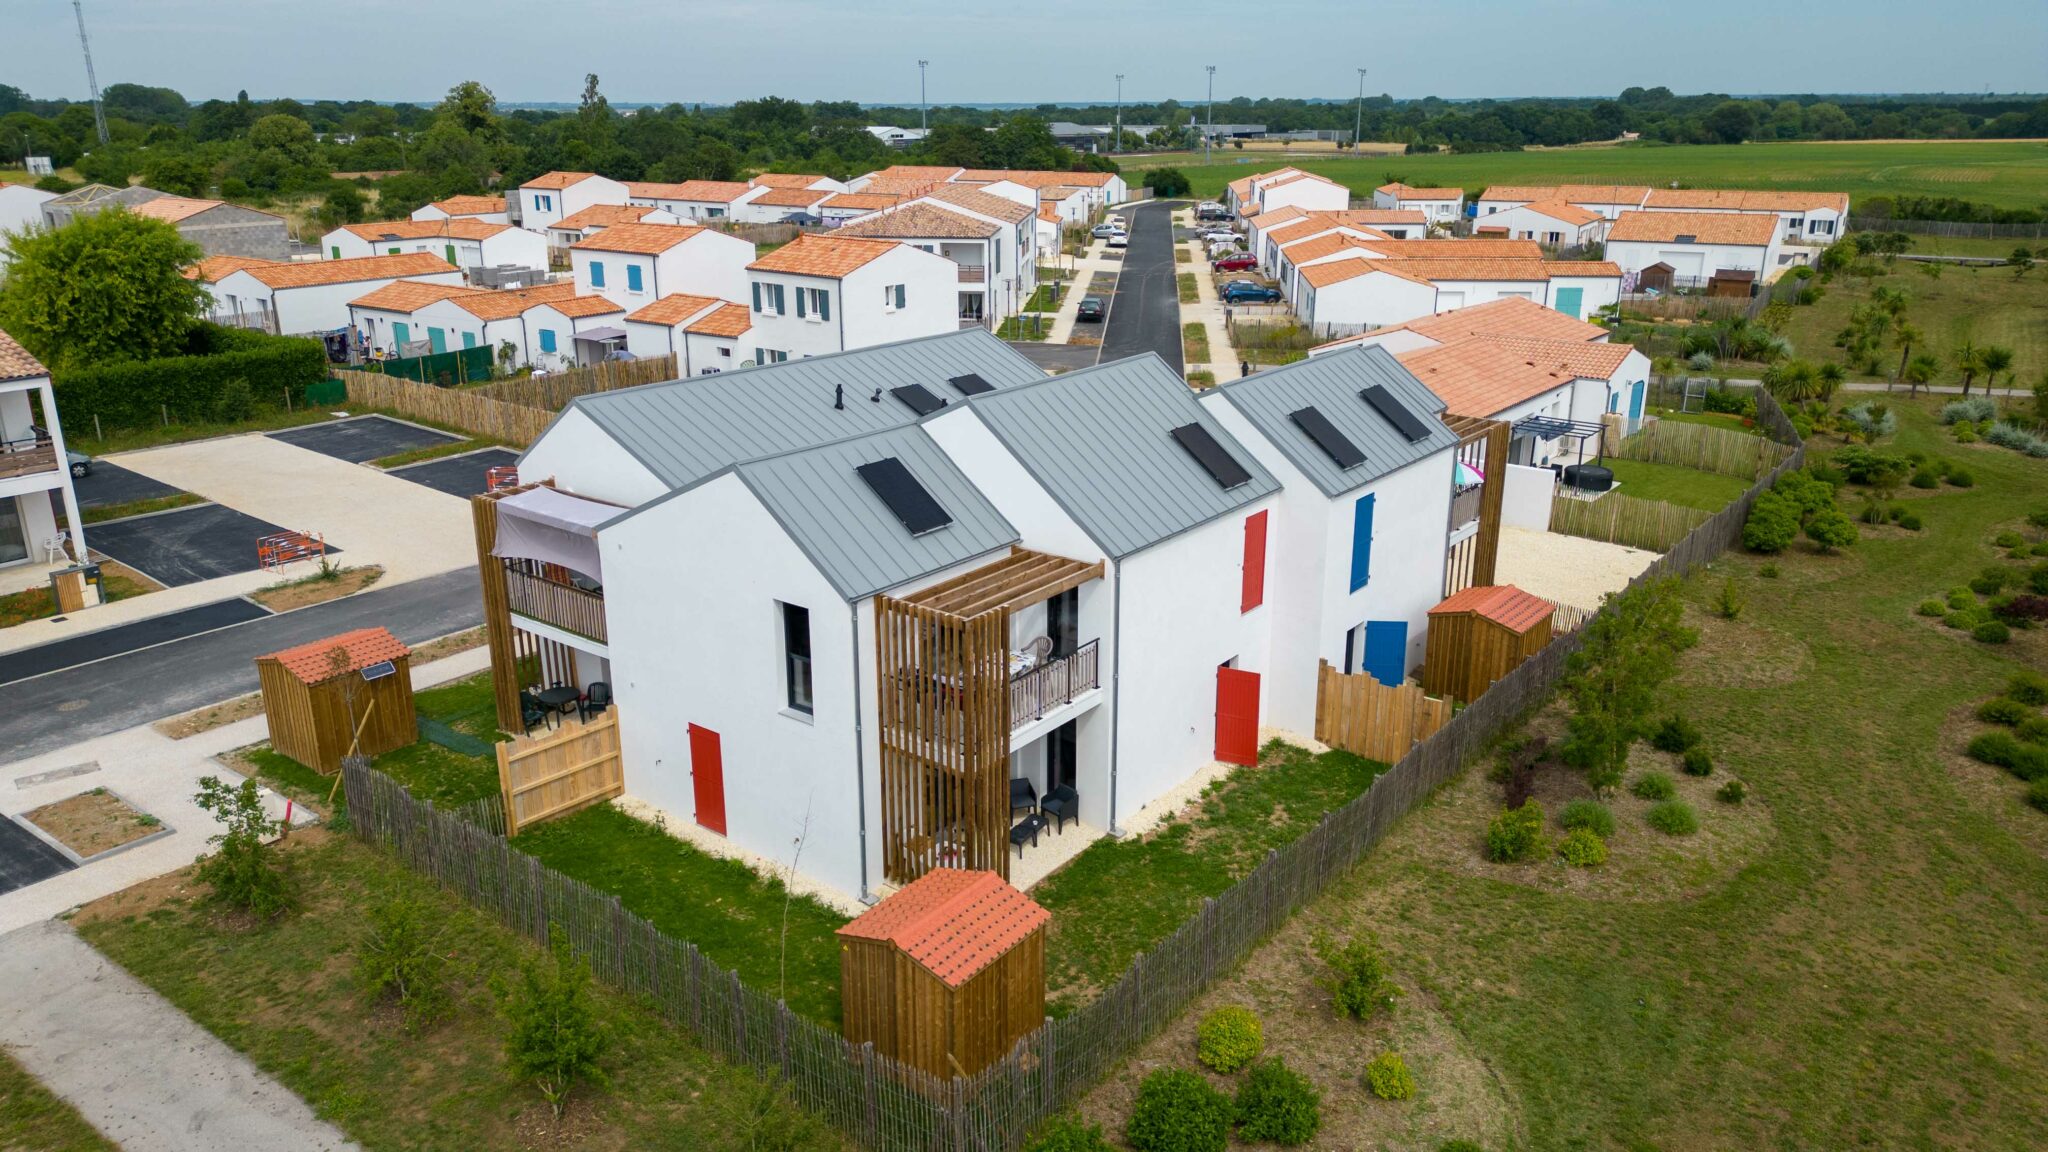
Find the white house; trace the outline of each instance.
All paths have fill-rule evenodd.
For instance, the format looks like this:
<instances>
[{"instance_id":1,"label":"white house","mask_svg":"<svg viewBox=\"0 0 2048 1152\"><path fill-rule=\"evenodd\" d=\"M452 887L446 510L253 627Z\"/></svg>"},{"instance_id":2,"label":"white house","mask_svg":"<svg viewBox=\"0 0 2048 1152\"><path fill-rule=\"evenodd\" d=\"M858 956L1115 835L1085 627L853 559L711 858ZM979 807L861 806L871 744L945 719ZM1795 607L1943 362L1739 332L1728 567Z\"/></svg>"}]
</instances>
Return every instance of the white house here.
<instances>
[{"instance_id":1,"label":"white house","mask_svg":"<svg viewBox=\"0 0 2048 1152\"><path fill-rule=\"evenodd\" d=\"M627 351L627 334L624 324L626 308L605 296L584 294L545 301L530 307L523 313L532 344L528 352L529 361L537 368L551 370L591 365L609 359L613 353Z\"/></svg>"},{"instance_id":2,"label":"white house","mask_svg":"<svg viewBox=\"0 0 2048 1152\"><path fill-rule=\"evenodd\" d=\"M839 194L829 189L759 187L754 194L735 206L735 219L749 223L776 223L800 217L822 218L821 204Z\"/></svg>"},{"instance_id":3,"label":"white house","mask_svg":"<svg viewBox=\"0 0 2048 1152\"><path fill-rule=\"evenodd\" d=\"M683 329L683 361L680 367L685 375L709 375L750 364L754 346L751 342L753 314L746 304L727 303L688 322Z\"/></svg>"},{"instance_id":4,"label":"white house","mask_svg":"<svg viewBox=\"0 0 2048 1152\"><path fill-rule=\"evenodd\" d=\"M569 361L563 349L572 348L564 334L559 345L543 349L537 308L558 303L575 311L608 303L601 298L577 296L575 283L566 280L528 288L457 294L424 305L414 313L413 332L438 325L452 332L451 341L467 348L473 344L493 348L496 359L511 366L559 366ZM550 307L548 317L559 317L562 313Z\"/></svg>"},{"instance_id":5,"label":"white house","mask_svg":"<svg viewBox=\"0 0 2048 1152\"><path fill-rule=\"evenodd\" d=\"M488 290L414 280L397 280L359 296L349 302L349 326L358 333L363 348L374 355L392 357L444 352L454 349L473 347L484 341L480 325L465 330L463 326L420 320L417 315L429 305L460 295L492 295Z\"/></svg>"},{"instance_id":6,"label":"white house","mask_svg":"<svg viewBox=\"0 0 2048 1152\"><path fill-rule=\"evenodd\" d=\"M1385 326L1310 348L1310 358L1360 346L1380 346L1396 354L1450 343L1476 336L1516 337L1562 342L1607 343L1611 335L1607 329L1567 315L1528 298L1505 297L1493 301L1429 315L1399 324Z\"/></svg>"},{"instance_id":7,"label":"white house","mask_svg":"<svg viewBox=\"0 0 2048 1152\"><path fill-rule=\"evenodd\" d=\"M1537 186L1492 185L1485 189L1476 204L1474 224L1483 227L1488 224L1487 217L1522 205L1555 202L1568 204L1594 212L1611 222L1623 212L1641 208L1651 193L1648 186L1562 184Z\"/></svg>"},{"instance_id":8,"label":"white house","mask_svg":"<svg viewBox=\"0 0 2048 1152\"><path fill-rule=\"evenodd\" d=\"M624 326L627 336L626 349L640 359L671 355L677 356L679 375L692 375L686 364L688 353L686 330L689 323L705 317L730 303L717 297L679 293L673 293L626 314Z\"/></svg>"},{"instance_id":9,"label":"white house","mask_svg":"<svg viewBox=\"0 0 2048 1152\"><path fill-rule=\"evenodd\" d=\"M1265 172L1252 174L1230 182L1226 186L1222 204L1233 214L1240 217L1253 217L1291 206L1307 210L1312 206L1297 204L1263 206L1259 194L1266 185L1299 178L1307 174L1301 170L1290 166ZM1348 193L1345 202L1327 206L1338 208L1349 207Z\"/></svg>"},{"instance_id":10,"label":"white house","mask_svg":"<svg viewBox=\"0 0 2048 1152\"><path fill-rule=\"evenodd\" d=\"M1307 242L1345 236L1358 241L1381 241L1393 239L1391 235L1368 225L1342 223L1331 219L1325 214L1316 214L1281 226L1268 228L1259 235L1255 246L1247 249L1260 260L1260 267L1270 275L1278 277L1282 266L1281 252L1291 246L1300 245L1295 251L1335 251L1351 246L1340 240L1320 245L1312 245Z\"/></svg>"},{"instance_id":11,"label":"white house","mask_svg":"<svg viewBox=\"0 0 2048 1152\"><path fill-rule=\"evenodd\" d=\"M758 187L819 190L835 193L843 193L848 191L847 183L820 174L804 173L762 173L748 179L748 184Z\"/></svg>"},{"instance_id":12,"label":"white house","mask_svg":"<svg viewBox=\"0 0 2048 1152\"><path fill-rule=\"evenodd\" d=\"M1782 243L1825 246L1840 238L1847 230L1850 200L1848 194L1836 192L1794 192L1680 189L1651 189L1642 206L1646 211L1699 212L1724 212L1773 215L1780 221Z\"/></svg>"},{"instance_id":13,"label":"white house","mask_svg":"<svg viewBox=\"0 0 2048 1152\"><path fill-rule=\"evenodd\" d=\"M307 262L281 263L234 258L204 260L191 271L211 295L210 314L221 322L259 328L285 335L334 331L351 325L348 304L375 289L401 279L424 281L431 284L461 286L463 273L436 254L416 252Z\"/></svg>"},{"instance_id":14,"label":"white house","mask_svg":"<svg viewBox=\"0 0 2048 1152\"><path fill-rule=\"evenodd\" d=\"M601 295L632 311L672 294L686 293L739 301L747 294L748 266L756 250L752 243L725 233L697 226L640 223L612 226L574 244L569 251L575 280L583 293Z\"/></svg>"},{"instance_id":15,"label":"white house","mask_svg":"<svg viewBox=\"0 0 2048 1152\"><path fill-rule=\"evenodd\" d=\"M747 266L755 362L770 363L928 336L958 329L959 266L948 258L895 241L834 234L804 234Z\"/></svg>"},{"instance_id":16,"label":"white house","mask_svg":"<svg viewBox=\"0 0 2048 1152\"><path fill-rule=\"evenodd\" d=\"M322 255L329 260L423 252L436 254L461 269L507 266L545 270L548 265L546 240L539 234L510 226L467 217L432 220L412 220L343 225L323 235L321 242Z\"/></svg>"},{"instance_id":17,"label":"white house","mask_svg":"<svg viewBox=\"0 0 2048 1152\"><path fill-rule=\"evenodd\" d=\"M692 180L676 183L632 182L627 185L630 203L663 210L684 221L730 218L739 219L738 208L753 198L769 191L769 186L732 181Z\"/></svg>"},{"instance_id":18,"label":"white house","mask_svg":"<svg viewBox=\"0 0 2048 1152\"><path fill-rule=\"evenodd\" d=\"M89 555L84 523L74 490L64 435L48 370L5 332L0 332L0 571L9 574L9 586L17 589L30 586L15 577L24 569L46 571L83 561ZM61 551L53 557L45 546L59 539L59 515L69 531L64 546L70 549L69 559Z\"/></svg>"},{"instance_id":19,"label":"white house","mask_svg":"<svg viewBox=\"0 0 2048 1152\"><path fill-rule=\"evenodd\" d=\"M411 218L417 221L456 219L470 219L488 223L502 224L511 223L505 197L493 195L457 195L423 206L412 213Z\"/></svg>"},{"instance_id":20,"label":"white house","mask_svg":"<svg viewBox=\"0 0 2048 1152\"><path fill-rule=\"evenodd\" d=\"M620 205L603 204L585 208L549 226L546 232L547 246L552 250L566 250L578 242L614 225L637 223L673 225L682 223L683 219L665 210L636 204Z\"/></svg>"},{"instance_id":21,"label":"white house","mask_svg":"<svg viewBox=\"0 0 2048 1152\"><path fill-rule=\"evenodd\" d=\"M1287 298L1297 299L1299 286L1296 282L1299 270L1311 265L1352 258L1403 260L1508 261L1538 261L1544 256L1540 246L1530 241L1491 239L1448 239L1394 240L1359 236L1357 228L1349 228L1278 246L1274 263L1274 274Z\"/></svg>"},{"instance_id":22,"label":"white house","mask_svg":"<svg viewBox=\"0 0 2048 1152\"><path fill-rule=\"evenodd\" d=\"M1540 201L1511 207L1475 220L1475 230L1478 235L1528 240L1550 247L1581 247L1602 241L1610 221L1595 211L1562 201Z\"/></svg>"},{"instance_id":23,"label":"white house","mask_svg":"<svg viewBox=\"0 0 2048 1152\"><path fill-rule=\"evenodd\" d=\"M1780 266L1782 231L1776 214L1719 213L1660 211L1625 211L1609 229L1604 256L1620 268L1624 277L1633 282L1647 269L1660 263L1669 267L1671 287L1688 288L1704 286L1712 277L1726 272L1747 273L1762 283Z\"/></svg>"},{"instance_id":24,"label":"white house","mask_svg":"<svg viewBox=\"0 0 2048 1152\"><path fill-rule=\"evenodd\" d=\"M902 203L907 197L894 194L880 193L857 193L843 192L833 194L818 205L817 214L829 224L835 224L858 218Z\"/></svg>"},{"instance_id":25,"label":"white house","mask_svg":"<svg viewBox=\"0 0 2048 1152\"><path fill-rule=\"evenodd\" d=\"M958 267L958 318L993 327L1019 310L1036 285L1030 210L1018 203L958 185L945 185L914 201L846 223L833 235L893 239L952 260Z\"/></svg>"},{"instance_id":26,"label":"white house","mask_svg":"<svg viewBox=\"0 0 2048 1152\"><path fill-rule=\"evenodd\" d=\"M1257 204L1261 211L1270 211L1278 208L1297 207L1309 211L1341 211L1349 208L1352 196L1348 187L1314 173L1297 172L1276 180L1256 186Z\"/></svg>"},{"instance_id":27,"label":"white house","mask_svg":"<svg viewBox=\"0 0 2048 1152\"><path fill-rule=\"evenodd\" d=\"M54 198L56 194L43 191L30 185L0 181L0 232L19 234L44 226L43 205ZM8 258L4 251L0 249L0 266L4 266Z\"/></svg>"},{"instance_id":28,"label":"white house","mask_svg":"<svg viewBox=\"0 0 2048 1152\"><path fill-rule=\"evenodd\" d=\"M1324 661L1341 672L1368 672L1385 684L1398 685L1423 661L1428 610L1442 599L1458 437L1440 420L1446 405L1382 348L1357 348L1259 372L1209 391L1201 400L1280 482L1283 490L1273 526L1271 724L1297 732L1314 732L1318 664Z\"/></svg>"},{"instance_id":29,"label":"white house","mask_svg":"<svg viewBox=\"0 0 2048 1152\"><path fill-rule=\"evenodd\" d=\"M1502 421L1512 427L1508 462L1519 465L1545 467L1591 458L1598 453L1602 414L1616 411L1632 420L1639 419L1650 360L1631 345L1494 336L1478 336L1396 354L1402 364L1447 404L1450 414Z\"/></svg>"},{"instance_id":30,"label":"white house","mask_svg":"<svg viewBox=\"0 0 2048 1152\"><path fill-rule=\"evenodd\" d=\"M1302 320L1329 333L1405 323L1431 314L1504 299L1523 299L1578 319L1619 300L1621 270L1611 263L1514 259L1366 259L1355 256L1331 258L1300 268L1295 309Z\"/></svg>"},{"instance_id":31,"label":"white house","mask_svg":"<svg viewBox=\"0 0 2048 1152\"><path fill-rule=\"evenodd\" d=\"M1421 188L1411 187L1397 181L1377 187L1373 194L1374 207L1382 209L1406 209L1422 211L1430 222L1440 224L1455 222L1463 212L1464 191L1454 187Z\"/></svg>"},{"instance_id":32,"label":"white house","mask_svg":"<svg viewBox=\"0 0 2048 1152\"><path fill-rule=\"evenodd\" d=\"M557 221L596 204L624 205L630 201L626 184L591 173L554 171L533 178L515 190L510 202L516 213L516 224L531 231L542 232Z\"/></svg>"},{"instance_id":33,"label":"white house","mask_svg":"<svg viewBox=\"0 0 2048 1152\"><path fill-rule=\"evenodd\" d=\"M914 186L918 191L931 184L949 182L965 170L957 166L933 165L893 165L887 168L861 175L847 182L849 191L858 192L883 191L895 193Z\"/></svg>"},{"instance_id":34,"label":"white house","mask_svg":"<svg viewBox=\"0 0 2048 1152\"><path fill-rule=\"evenodd\" d=\"M999 169L965 169L953 174L946 182L951 183L991 185L1003 184L1033 192L1059 190L1065 193L1057 198L1064 202L1071 198L1078 198L1084 214L1126 202L1129 198L1128 184L1120 174L1112 172ZM1036 207L1027 200L1019 200L1028 207Z\"/></svg>"}]
</instances>

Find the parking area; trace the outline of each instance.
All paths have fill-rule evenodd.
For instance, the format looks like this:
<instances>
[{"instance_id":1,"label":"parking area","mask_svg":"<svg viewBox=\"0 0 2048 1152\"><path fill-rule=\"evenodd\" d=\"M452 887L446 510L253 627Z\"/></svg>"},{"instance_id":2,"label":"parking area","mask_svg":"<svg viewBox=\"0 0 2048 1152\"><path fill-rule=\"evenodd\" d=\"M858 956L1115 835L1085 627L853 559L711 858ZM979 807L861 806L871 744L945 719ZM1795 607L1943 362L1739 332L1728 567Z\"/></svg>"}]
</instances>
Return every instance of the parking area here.
<instances>
[{"instance_id":1,"label":"parking area","mask_svg":"<svg viewBox=\"0 0 2048 1152\"><path fill-rule=\"evenodd\" d=\"M225 576L258 571L257 539L287 529L217 503L201 505L103 522L88 528L91 549L114 559L168 587L177 587ZM327 551L337 554L341 549L330 544Z\"/></svg>"},{"instance_id":2,"label":"parking area","mask_svg":"<svg viewBox=\"0 0 2048 1152\"><path fill-rule=\"evenodd\" d=\"M487 448L479 451L446 457L389 470L387 474L413 482L443 493L465 499L487 491L486 474L491 467L508 467L517 463L518 453L506 448Z\"/></svg>"},{"instance_id":3,"label":"parking area","mask_svg":"<svg viewBox=\"0 0 2048 1152\"><path fill-rule=\"evenodd\" d=\"M268 610L248 599L236 597L92 631L53 642L0 654L0 686L198 635L270 615Z\"/></svg>"},{"instance_id":4,"label":"parking area","mask_svg":"<svg viewBox=\"0 0 2048 1152\"><path fill-rule=\"evenodd\" d=\"M352 463L364 463L416 449L461 441L463 437L379 415L369 415L271 432L269 438Z\"/></svg>"},{"instance_id":5,"label":"parking area","mask_svg":"<svg viewBox=\"0 0 2048 1152\"><path fill-rule=\"evenodd\" d=\"M62 853L13 820L0 815L0 895L72 870L76 865Z\"/></svg>"},{"instance_id":6,"label":"parking area","mask_svg":"<svg viewBox=\"0 0 2048 1152\"><path fill-rule=\"evenodd\" d=\"M74 489L81 509L93 509L180 495L180 489L105 461L95 460L87 475L75 480Z\"/></svg>"}]
</instances>

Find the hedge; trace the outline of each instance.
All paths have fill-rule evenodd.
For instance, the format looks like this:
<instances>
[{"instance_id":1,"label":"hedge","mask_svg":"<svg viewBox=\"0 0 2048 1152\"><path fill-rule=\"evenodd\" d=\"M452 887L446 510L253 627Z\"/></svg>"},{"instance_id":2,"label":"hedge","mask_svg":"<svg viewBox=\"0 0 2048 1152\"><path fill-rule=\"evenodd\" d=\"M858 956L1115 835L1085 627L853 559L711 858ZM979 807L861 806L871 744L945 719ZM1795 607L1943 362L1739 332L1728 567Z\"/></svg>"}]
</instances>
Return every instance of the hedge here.
<instances>
[{"instance_id":1,"label":"hedge","mask_svg":"<svg viewBox=\"0 0 2048 1152\"><path fill-rule=\"evenodd\" d=\"M306 388L327 377L328 362L321 342L203 323L195 327L187 355L152 360L101 364L63 370L52 378L61 421L77 436L97 418L103 428L143 427L163 422L166 413L173 422L233 421L248 417L255 409L282 407L287 394L293 407L303 403Z\"/></svg>"}]
</instances>

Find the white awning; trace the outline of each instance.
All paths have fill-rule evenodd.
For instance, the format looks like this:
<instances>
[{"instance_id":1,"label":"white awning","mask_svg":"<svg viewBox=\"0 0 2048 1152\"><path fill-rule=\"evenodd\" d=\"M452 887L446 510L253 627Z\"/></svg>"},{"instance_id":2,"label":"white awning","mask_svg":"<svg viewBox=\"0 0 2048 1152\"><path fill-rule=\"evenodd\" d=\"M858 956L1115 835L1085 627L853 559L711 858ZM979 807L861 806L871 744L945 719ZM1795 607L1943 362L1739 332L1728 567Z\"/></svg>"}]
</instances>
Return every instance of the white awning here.
<instances>
[{"instance_id":1,"label":"white awning","mask_svg":"<svg viewBox=\"0 0 2048 1152\"><path fill-rule=\"evenodd\" d=\"M620 515L625 510L612 504L584 499L543 486L497 500L498 523L493 555L503 558L525 559L560 565L601 584L603 580L596 531L598 525Z\"/></svg>"},{"instance_id":2,"label":"white awning","mask_svg":"<svg viewBox=\"0 0 2048 1152\"><path fill-rule=\"evenodd\" d=\"M628 335L623 328L607 326L587 329L575 333L575 339L581 341L605 342L623 339Z\"/></svg>"}]
</instances>

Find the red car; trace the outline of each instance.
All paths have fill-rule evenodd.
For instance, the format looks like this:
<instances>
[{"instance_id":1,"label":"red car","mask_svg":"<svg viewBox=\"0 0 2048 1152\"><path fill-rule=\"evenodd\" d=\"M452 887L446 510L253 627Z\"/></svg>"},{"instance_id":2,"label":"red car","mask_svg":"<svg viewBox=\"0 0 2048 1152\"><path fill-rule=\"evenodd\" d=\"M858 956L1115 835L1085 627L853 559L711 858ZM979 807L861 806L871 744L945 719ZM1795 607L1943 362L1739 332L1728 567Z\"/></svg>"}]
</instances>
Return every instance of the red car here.
<instances>
[{"instance_id":1,"label":"red car","mask_svg":"<svg viewBox=\"0 0 2048 1152\"><path fill-rule=\"evenodd\" d=\"M1249 270L1257 267L1258 261L1254 256L1248 253L1239 252L1226 255L1212 262L1212 268L1217 271L1238 271Z\"/></svg>"}]
</instances>

